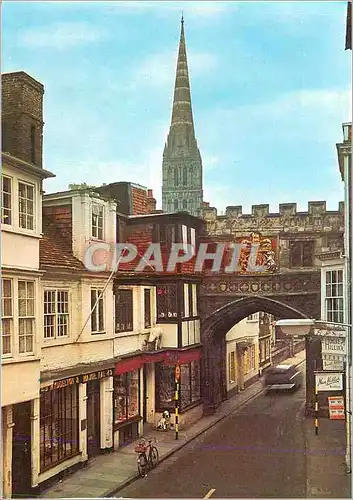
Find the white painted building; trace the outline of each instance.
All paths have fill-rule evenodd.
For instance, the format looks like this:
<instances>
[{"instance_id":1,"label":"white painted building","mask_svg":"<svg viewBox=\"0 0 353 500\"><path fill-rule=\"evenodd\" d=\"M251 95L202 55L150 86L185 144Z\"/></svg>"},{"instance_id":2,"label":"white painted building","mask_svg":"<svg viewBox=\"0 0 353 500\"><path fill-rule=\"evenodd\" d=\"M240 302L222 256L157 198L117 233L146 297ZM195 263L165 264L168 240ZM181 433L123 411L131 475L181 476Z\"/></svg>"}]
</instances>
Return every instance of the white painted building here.
<instances>
[{"instance_id":1,"label":"white painted building","mask_svg":"<svg viewBox=\"0 0 353 500\"><path fill-rule=\"evenodd\" d=\"M1 217L2 256L2 365L1 374L2 466L3 496L9 498L13 494L28 493L29 489L36 486L39 469L39 390L41 347L41 272L39 264L39 245L42 234L41 212L42 208L42 180L55 175L41 168L42 97L44 91L42 85L24 72L2 75L3 106L2 111L2 209ZM21 129L20 141L18 134Z\"/></svg>"}]
</instances>

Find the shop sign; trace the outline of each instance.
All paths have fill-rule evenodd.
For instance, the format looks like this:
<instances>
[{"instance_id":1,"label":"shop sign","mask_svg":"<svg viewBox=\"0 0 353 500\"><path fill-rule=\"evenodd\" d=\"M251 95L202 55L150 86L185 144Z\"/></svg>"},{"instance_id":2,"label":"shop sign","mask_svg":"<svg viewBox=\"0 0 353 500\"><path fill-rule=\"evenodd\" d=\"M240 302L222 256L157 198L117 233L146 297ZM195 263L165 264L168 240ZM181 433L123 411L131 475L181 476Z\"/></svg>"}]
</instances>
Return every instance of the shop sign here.
<instances>
[{"instance_id":1,"label":"shop sign","mask_svg":"<svg viewBox=\"0 0 353 500\"><path fill-rule=\"evenodd\" d=\"M329 409L329 418L332 419L336 419L343 420L345 419L344 400L343 396L337 396L333 397L328 397Z\"/></svg>"},{"instance_id":2,"label":"shop sign","mask_svg":"<svg viewBox=\"0 0 353 500\"><path fill-rule=\"evenodd\" d=\"M105 369L107 370L103 370L87 374L81 376L81 381L82 383L86 383L90 381L99 380L105 378L114 376L113 375L113 369Z\"/></svg>"},{"instance_id":3,"label":"shop sign","mask_svg":"<svg viewBox=\"0 0 353 500\"><path fill-rule=\"evenodd\" d=\"M323 369L325 370L336 371L343 371L344 369L344 357L343 355L335 354L322 354L323 365Z\"/></svg>"},{"instance_id":4,"label":"shop sign","mask_svg":"<svg viewBox=\"0 0 353 500\"><path fill-rule=\"evenodd\" d=\"M334 373L322 372L320 373L315 373L315 380L316 388L318 392L329 391L339 391L343 390L343 373Z\"/></svg>"},{"instance_id":5,"label":"shop sign","mask_svg":"<svg viewBox=\"0 0 353 500\"><path fill-rule=\"evenodd\" d=\"M345 339L343 338L334 338L331 337L327 338L322 338L322 353L325 354L338 354L345 355L346 353Z\"/></svg>"},{"instance_id":6,"label":"shop sign","mask_svg":"<svg viewBox=\"0 0 353 500\"><path fill-rule=\"evenodd\" d=\"M180 365L177 365L175 368L175 379L178 380L180 379L181 371Z\"/></svg>"},{"instance_id":7,"label":"shop sign","mask_svg":"<svg viewBox=\"0 0 353 500\"><path fill-rule=\"evenodd\" d=\"M40 393L49 392L47 391L62 389L62 388L80 383L80 378L77 376L73 377L72 377L65 379L64 379L57 381L51 382L53 383L49 385L40 389Z\"/></svg>"},{"instance_id":8,"label":"shop sign","mask_svg":"<svg viewBox=\"0 0 353 500\"><path fill-rule=\"evenodd\" d=\"M315 328L314 331L314 336L324 337L341 338L345 338L346 334L345 330L337 330L326 328L320 327L322 328Z\"/></svg>"}]
</instances>

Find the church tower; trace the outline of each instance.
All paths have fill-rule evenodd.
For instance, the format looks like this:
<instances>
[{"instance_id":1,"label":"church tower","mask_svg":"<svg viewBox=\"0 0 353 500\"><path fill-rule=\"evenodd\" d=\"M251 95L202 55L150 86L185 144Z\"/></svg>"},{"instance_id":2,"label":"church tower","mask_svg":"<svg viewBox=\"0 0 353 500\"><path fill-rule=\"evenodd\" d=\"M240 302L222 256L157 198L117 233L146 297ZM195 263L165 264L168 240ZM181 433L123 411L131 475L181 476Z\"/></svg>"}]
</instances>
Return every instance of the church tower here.
<instances>
[{"instance_id":1,"label":"church tower","mask_svg":"<svg viewBox=\"0 0 353 500\"><path fill-rule=\"evenodd\" d=\"M202 162L195 135L192 108L184 29L184 21L182 17L181 24L181 31L177 64L171 123L163 155L163 167L162 206L164 212L187 211L191 214L196 216L200 215L200 210L203 199L203 181Z\"/></svg>"}]
</instances>

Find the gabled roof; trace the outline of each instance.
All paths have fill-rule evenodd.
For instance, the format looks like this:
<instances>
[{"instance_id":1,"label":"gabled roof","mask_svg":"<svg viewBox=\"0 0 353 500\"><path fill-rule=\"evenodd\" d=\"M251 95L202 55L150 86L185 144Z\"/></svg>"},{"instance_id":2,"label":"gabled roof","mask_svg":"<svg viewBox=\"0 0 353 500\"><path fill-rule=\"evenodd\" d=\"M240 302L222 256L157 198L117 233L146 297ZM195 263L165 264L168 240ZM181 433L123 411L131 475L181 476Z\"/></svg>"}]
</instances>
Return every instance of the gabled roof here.
<instances>
[{"instance_id":1,"label":"gabled roof","mask_svg":"<svg viewBox=\"0 0 353 500\"><path fill-rule=\"evenodd\" d=\"M85 269L84 264L72 254L71 247L72 249L72 242L62 236L56 227L54 222L50 217L44 216L43 219L43 237L40 241L40 267L43 268L48 266L54 268L76 270L81 271Z\"/></svg>"}]
</instances>

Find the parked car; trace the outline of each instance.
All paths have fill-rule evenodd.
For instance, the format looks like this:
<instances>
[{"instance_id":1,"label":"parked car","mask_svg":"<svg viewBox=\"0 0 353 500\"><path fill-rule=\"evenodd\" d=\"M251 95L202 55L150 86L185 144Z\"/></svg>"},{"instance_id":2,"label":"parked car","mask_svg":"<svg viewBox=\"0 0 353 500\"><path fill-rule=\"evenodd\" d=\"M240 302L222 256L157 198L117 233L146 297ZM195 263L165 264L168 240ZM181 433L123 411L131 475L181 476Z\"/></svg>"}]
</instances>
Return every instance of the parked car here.
<instances>
[{"instance_id":1,"label":"parked car","mask_svg":"<svg viewBox=\"0 0 353 500\"><path fill-rule=\"evenodd\" d=\"M264 383L266 391L277 390L297 390L302 385L303 381L303 374L294 365L290 365L282 364L284 365L279 365L269 368L266 372L264 380Z\"/></svg>"}]
</instances>

